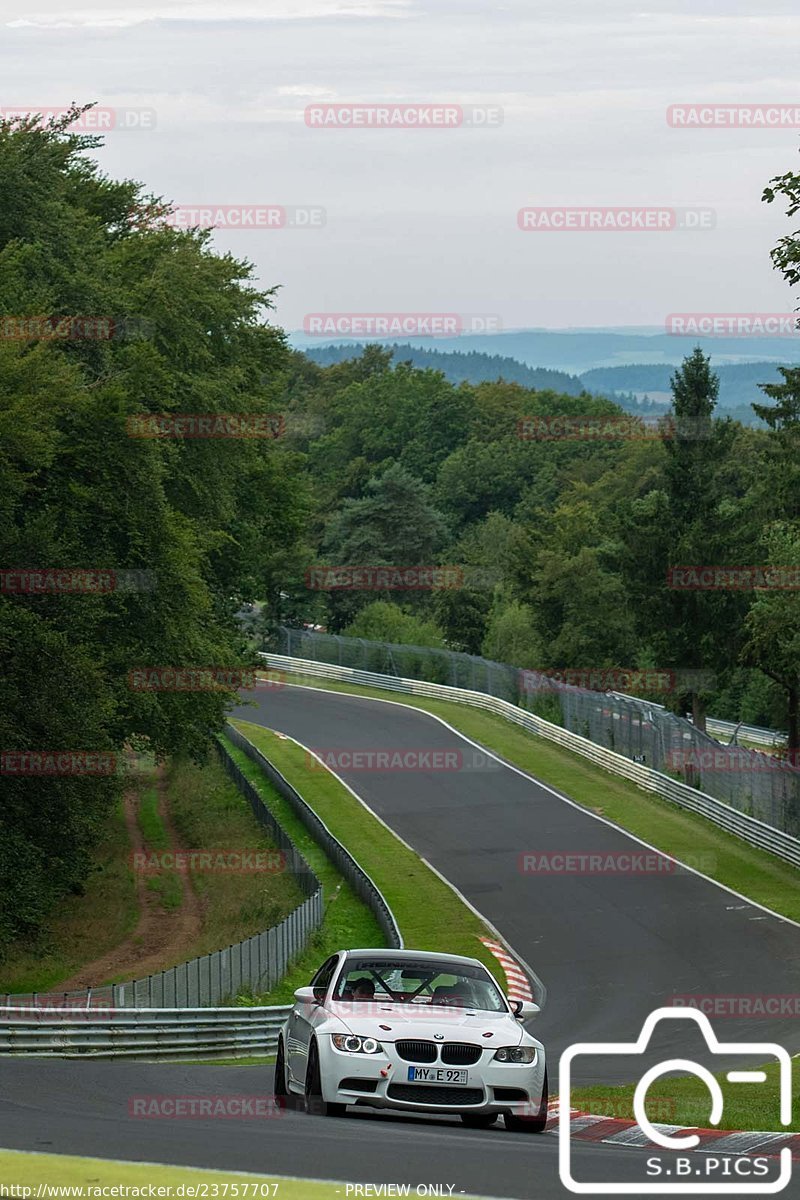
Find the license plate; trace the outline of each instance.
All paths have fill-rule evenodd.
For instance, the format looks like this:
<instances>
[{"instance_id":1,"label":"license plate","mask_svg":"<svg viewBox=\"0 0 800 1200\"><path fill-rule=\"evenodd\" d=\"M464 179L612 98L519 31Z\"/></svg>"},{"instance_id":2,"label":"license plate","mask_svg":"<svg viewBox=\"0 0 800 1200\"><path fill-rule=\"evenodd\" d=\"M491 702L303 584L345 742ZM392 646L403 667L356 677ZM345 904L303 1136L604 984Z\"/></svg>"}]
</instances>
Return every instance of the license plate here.
<instances>
[{"instance_id":1,"label":"license plate","mask_svg":"<svg viewBox=\"0 0 800 1200\"><path fill-rule=\"evenodd\" d=\"M408 1067L408 1081L418 1083L465 1085L468 1083L468 1071L464 1070L444 1068Z\"/></svg>"}]
</instances>

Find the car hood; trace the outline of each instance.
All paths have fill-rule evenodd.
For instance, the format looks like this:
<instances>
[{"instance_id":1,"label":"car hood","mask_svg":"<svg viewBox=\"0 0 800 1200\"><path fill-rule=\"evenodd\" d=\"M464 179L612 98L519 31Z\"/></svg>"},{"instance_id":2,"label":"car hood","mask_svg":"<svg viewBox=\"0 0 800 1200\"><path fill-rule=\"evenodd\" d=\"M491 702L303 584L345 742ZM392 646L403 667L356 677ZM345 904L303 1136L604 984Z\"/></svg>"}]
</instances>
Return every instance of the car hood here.
<instances>
[{"instance_id":1,"label":"car hood","mask_svg":"<svg viewBox=\"0 0 800 1200\"><path fill-rule=\"evenodd\" d=\"M429 1007L385 1004L377 1005L346 1002L331 1002L326 1006L329 1013L343 1023L350 1032L390 1042L402 1039L464 1041L485 1046L518 1045L523 1039L533 1041L511 1014L441 1007L433 1016Z\"/></svg>"}]
</instances>

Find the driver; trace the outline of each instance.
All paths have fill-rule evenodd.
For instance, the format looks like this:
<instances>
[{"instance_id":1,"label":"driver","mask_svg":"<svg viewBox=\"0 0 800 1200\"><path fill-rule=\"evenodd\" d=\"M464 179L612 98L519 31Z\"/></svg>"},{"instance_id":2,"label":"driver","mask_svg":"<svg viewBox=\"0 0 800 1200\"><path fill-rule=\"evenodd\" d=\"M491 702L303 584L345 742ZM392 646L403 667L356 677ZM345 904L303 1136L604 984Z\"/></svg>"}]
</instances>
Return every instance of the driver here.
<instances>
[{"instance_id":1,"label":"driver","mask_svg":"<svg viewBox=\"0 0 800 1200\"><path fill-rule=\"evenodd\" d=\"M356 1001L369 1001L374 999L375 993L375 984L370 978L360 978L353 983L352 987L353 999Z\"/></svg>"}]
</instances>

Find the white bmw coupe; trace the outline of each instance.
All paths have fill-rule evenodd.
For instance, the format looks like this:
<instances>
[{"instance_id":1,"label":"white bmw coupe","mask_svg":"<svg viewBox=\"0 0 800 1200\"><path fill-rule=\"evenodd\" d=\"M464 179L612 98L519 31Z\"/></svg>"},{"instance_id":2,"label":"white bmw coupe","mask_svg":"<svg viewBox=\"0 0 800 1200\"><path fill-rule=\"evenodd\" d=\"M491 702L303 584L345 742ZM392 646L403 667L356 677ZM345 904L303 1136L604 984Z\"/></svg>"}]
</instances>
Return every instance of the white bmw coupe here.
<instances>
[{"instance_id":1,"label":"white bmw coupe","mask_svg":"<svg viewBox=\"0 0 800 1200\"><path fill-rule=\"evenodd\" d=\"M304 1097L307 1111L332 1116L345 1115L347 1105L363 1105L417 1113L458 1114L467 1126L488 1127L502 1114L507 1130L542 1133L547 1120L548 1088L544 1046L525 1031L521 1021L540 1012L533 1002L507 1000L485 966L474 958L409 950L355 949L337 952L320 967L308 987L297 989L291 1014L280 1032L275 1070L275 1093L288 1099Z\"/></svg>"}]
</instances>

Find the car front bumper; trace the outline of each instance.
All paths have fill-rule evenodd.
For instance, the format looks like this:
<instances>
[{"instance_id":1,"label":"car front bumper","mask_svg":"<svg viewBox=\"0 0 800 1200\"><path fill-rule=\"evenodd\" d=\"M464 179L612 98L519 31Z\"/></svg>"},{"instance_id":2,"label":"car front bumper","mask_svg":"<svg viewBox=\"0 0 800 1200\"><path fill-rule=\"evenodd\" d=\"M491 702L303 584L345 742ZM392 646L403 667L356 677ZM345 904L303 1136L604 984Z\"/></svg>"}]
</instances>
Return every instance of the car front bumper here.
<instances>
[{"instance_id":1,"label":"car front bumper","mask_svg":"<svg viewBox=\"0 0 800 1200\"><path fill-rule=\"evenodd\" d=\"M391 1046L385 1046L387 1053L373 1055L351 1054L335 1050L330 1042L319 1047L323 1097L326 1102L414 1111L440 1112L509 1113L522 1116L535 1116L540 1108L545 1070L545 1054L540 1050L534 1064L511 1064L494 1061L488 1051L484 1051L480 1063L464 1068L468 1073L467 1084L445 1084L411 1083L408 1079L408 1068L415 1065L398 1057Z\"/></svg>"}]
</instances>

